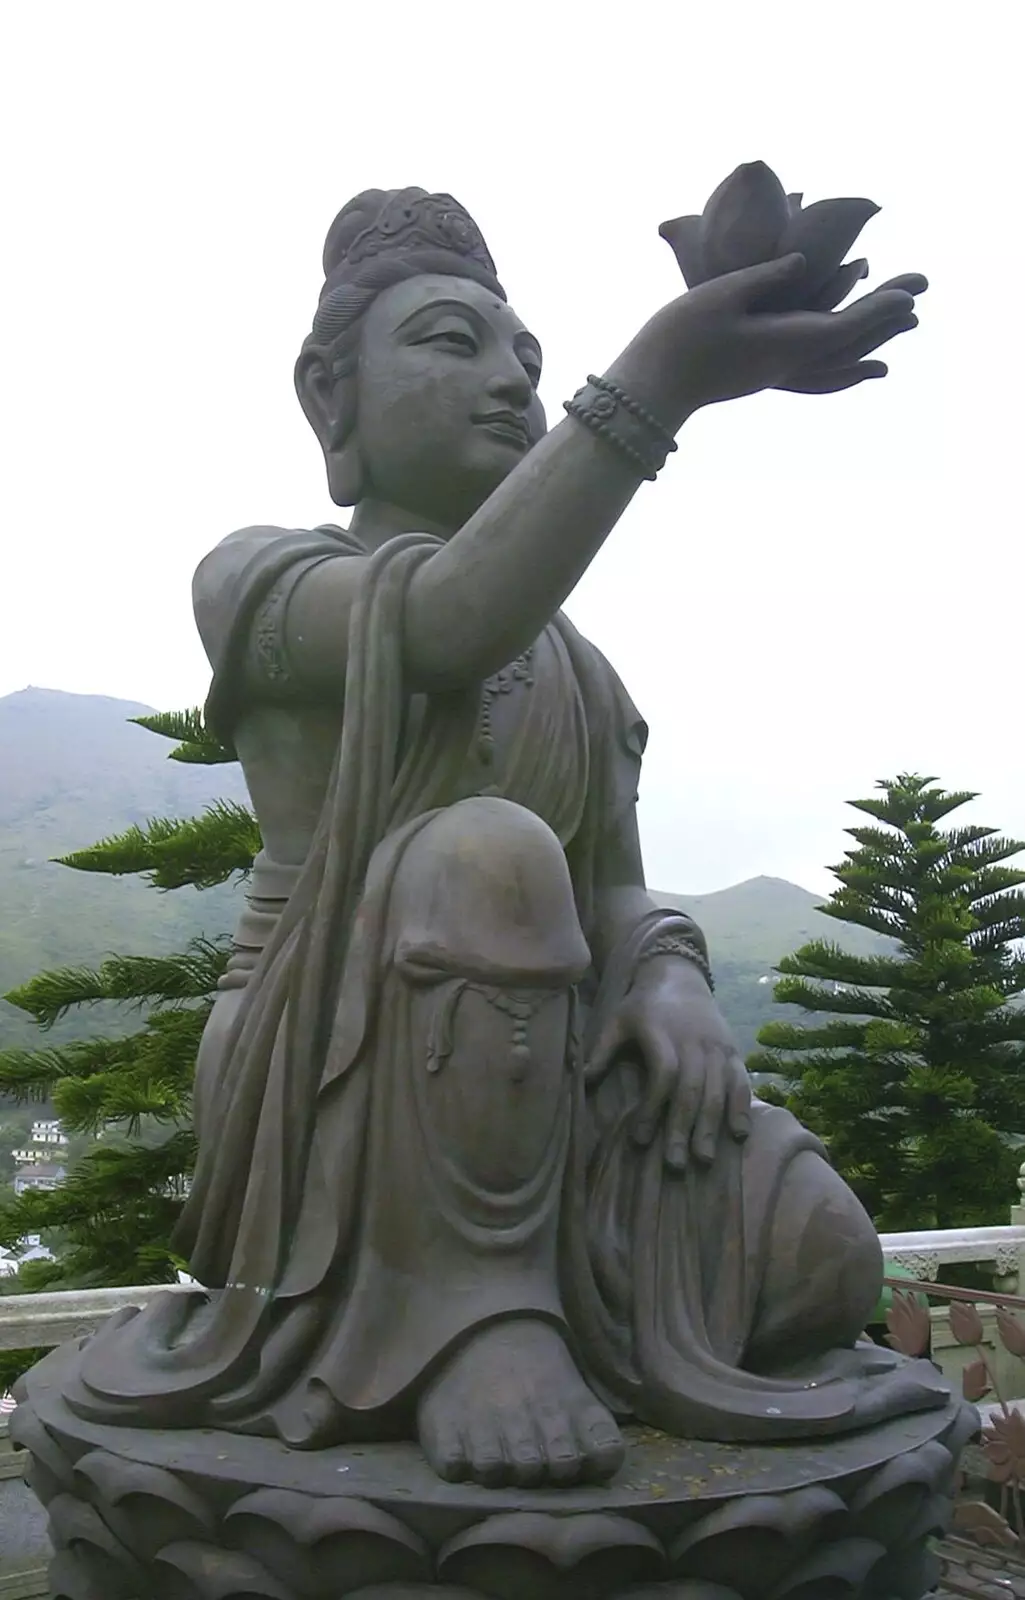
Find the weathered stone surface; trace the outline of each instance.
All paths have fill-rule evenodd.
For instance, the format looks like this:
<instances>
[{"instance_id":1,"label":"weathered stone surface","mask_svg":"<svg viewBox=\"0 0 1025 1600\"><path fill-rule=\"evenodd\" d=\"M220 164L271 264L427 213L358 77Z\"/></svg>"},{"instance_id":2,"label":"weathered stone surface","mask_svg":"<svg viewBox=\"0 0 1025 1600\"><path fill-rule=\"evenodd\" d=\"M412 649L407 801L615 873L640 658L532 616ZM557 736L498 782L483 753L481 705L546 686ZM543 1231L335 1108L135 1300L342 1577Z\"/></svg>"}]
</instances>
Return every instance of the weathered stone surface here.
<instances>
[{"instance_id":1,"label":"weathered stone surface","mask_svg":"<svg viewBox=\"0 0 1025 1600\"><path fill-rule=\"evenodd\" d=\"M920 1600L939 1572L927 1543L948 1527L955 1456L975 1418L958 1404L820 1444L741 1446L688 1443L645 1430L629 1429L627 1461L612 1483L559 1490L491 1489L439 1481L416 1446L397 1442L296 1453L275 1441L203 1430L156 1433L81 1422L61 1400L65 1369L75 1351L57 1351L26 1377L12 1427L15 1442L31 1452L30 1480L49 1509L57 1555L53 1570L54 1600L87 1600L94 1591L114 1600L148 1600L147 1584L176 1599L340 1600L349 1596L459 1595L477 1600L736 1600L809 1600L822 1594L859 1600Z\"/></svg>"}]
</instances>

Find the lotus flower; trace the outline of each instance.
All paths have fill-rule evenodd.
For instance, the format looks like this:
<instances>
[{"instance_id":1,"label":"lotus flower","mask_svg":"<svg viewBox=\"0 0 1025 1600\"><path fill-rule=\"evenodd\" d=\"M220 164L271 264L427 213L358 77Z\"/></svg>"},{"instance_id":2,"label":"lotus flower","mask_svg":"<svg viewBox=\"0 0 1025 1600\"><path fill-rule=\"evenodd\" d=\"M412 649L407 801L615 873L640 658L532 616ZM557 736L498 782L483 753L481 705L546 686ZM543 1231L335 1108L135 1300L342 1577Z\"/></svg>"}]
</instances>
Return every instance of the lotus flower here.
<instances>
[{"instance_id":1,"label":"lotus flower","mask_svg":"<svg viewBox=\"0 0 1025 1600\"><path fill-rule=\"evenodd\" d=\"M823 200L804 207L802 193L787 195L775 174L762 161L739 166L713 193L700 216L685 216L663 223L658 232L672 247L688 287L692 289L711 279L796 252L804 256L807 270L799 282L776 293L764 309L832 311L868 273L868 263L863 258L844 263L844 257L879 207L869 200L853 198Z\"/></svg>"}]
</instances>

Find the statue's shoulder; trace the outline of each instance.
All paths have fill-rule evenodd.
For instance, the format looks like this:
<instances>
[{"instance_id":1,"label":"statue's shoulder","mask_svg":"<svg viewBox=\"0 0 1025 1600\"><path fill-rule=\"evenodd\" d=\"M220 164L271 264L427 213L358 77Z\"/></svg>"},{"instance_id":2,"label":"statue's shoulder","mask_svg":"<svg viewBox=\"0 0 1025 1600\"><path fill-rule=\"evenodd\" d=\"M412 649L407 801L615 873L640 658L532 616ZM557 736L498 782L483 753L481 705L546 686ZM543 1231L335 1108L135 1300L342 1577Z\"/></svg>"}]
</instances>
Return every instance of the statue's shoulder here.
<instances>
[{"instance_id":1,"label":"statue's shoulder","mask_svg":"<svg viewBox=\"0 0 1025 1600\"><path fill-rule=\"evenodd\" d=\"M289 572L303 564L334 554L354 554L358 549L343 529L328 524L312 529L291 529L270 525L254 525L235 530L219 541L200 562L193 577L192 591L195 620L203 643L212 660L219 655L228 637L251 616L255 608Z\"/></svg>"}]
</instances>

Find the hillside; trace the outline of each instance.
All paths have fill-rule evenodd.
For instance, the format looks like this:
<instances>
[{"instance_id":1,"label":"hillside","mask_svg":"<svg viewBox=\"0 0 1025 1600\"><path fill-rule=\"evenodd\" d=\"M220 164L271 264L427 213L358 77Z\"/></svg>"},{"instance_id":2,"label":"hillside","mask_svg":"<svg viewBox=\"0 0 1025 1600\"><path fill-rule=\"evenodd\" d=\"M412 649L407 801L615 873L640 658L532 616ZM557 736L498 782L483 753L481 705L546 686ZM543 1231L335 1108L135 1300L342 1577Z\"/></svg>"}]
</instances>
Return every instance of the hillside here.
<instances>
[{"instance_id":1,"label":"hillside","mask_svg":"<svg viewBox=\"0 0 1025 1600\"><path fill-rule=\"evenodd\" d=\"M219 932L232 926L237 891L229 888L199 894L190 888L162 895L139 881L69 871L50 859L152 818L194 815L217 797L244 798L244 786L238 768L189 766L167 760L170 744L126 720L152 709L120 700L32 688L0 698L0 996L42 969L65 963L91 963L111 951L163 952L177 948L198 931ZM35 1041L38 1033L22 1014L0 1001L0 1046Z\"/></svg>"},{"instance_id":2,"label":"hillside","mask_svg":"<svg viewBox=\"0 0 1025 1600\"><path fill-rule=\"evenodd\" d=\"M177 948L197 932L218 933L231 927L240 892L237 887L199 893L189 888L161 896L140 881L73 872L50 859L152 818L191 816L219 797L246 798L238 767L203 768L168 761L168 743L127 721L150 708L119 700L31 688L0 700L0 995L49 965L94 962L110 951L159 952ZM756 1027L779 1011L772 1005L771 984L763 981L781 956L813 937L842 938L855 952L879 947L874 936L836 924L816 911L817 897L790 883L764 876L706 896L659 895L660 900L688 910L704 929L712 952L722 1004L746 1054L753 1046ZM20 1013L0 1001L0 1046L36 1042L38 1033ZM69 1019L54 1036L66 1037L83 1023Z\"/></svg>"},{"instance_id":3,"label":"hillside","mask_svg":"<svg viewBox=\"0 0 1025 1600\"><path fill-rule=\"evenodd\" d=\"M817 910L823 898L787 881L770 877L759 877L721 891L699 896L658 893L659 903L675 905L693 916L706 935L713 961L718 998L746 1057L755 1047L757 1030L766 1022L775 1019L800 1020L800 1012L773 1003L771 973L781 957L811 940L833 941L855 954L879 953L886 941L869 931L837 922Z\"/></svg>"}]
</instances>

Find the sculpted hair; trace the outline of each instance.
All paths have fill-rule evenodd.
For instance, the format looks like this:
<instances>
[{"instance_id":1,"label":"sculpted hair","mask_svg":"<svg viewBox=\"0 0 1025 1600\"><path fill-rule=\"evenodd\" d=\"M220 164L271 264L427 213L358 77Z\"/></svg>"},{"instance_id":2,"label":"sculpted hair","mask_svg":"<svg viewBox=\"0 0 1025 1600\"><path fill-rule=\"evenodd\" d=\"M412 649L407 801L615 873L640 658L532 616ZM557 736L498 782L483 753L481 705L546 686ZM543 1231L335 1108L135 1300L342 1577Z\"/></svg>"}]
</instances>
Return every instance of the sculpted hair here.
<instances>
[{"instance_id":1,"label":"sculpted hair","mask_svg":"<svg viewBox=\"0 0 1025 1600\"><path fill-rule=\"evenodd\" d=\"M356 386L352 380L357 372L363 319L378 295L387 288L417 276L435 274L473 279L503 300L507 298L482 235L467 211L450 196L408 187L401 190L366 190L347 204L337 215L327 234L323 255L325 279L310 333L304 341L295 369L296 389L309 417L302 379L312 353L318 355L335 384L338 410L333 448L340 448L350 435L356 419Z\"/></svg>"}]
</instances>

